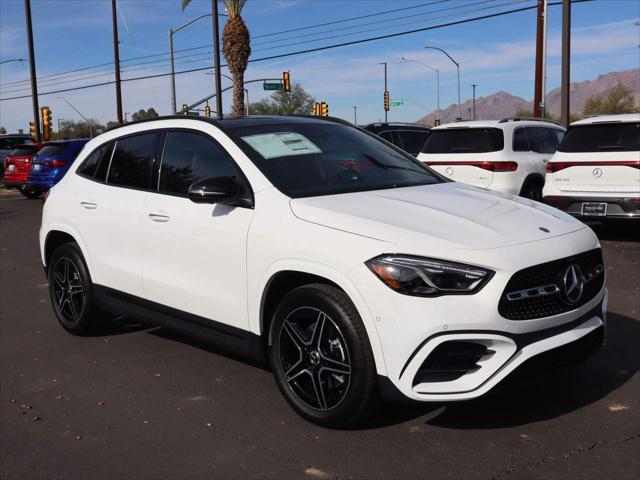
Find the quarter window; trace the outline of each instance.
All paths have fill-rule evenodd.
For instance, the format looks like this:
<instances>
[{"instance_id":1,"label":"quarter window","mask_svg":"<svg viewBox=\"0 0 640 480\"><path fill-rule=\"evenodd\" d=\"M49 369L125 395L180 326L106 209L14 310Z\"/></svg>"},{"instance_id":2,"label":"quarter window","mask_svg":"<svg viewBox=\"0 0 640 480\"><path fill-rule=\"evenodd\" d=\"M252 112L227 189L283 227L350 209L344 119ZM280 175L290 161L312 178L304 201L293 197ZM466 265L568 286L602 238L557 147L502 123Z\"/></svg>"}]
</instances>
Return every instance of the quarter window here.
<instances>
[{"instance_id":1,"label":"quarter window","mask_svg":"<svg viewBox=\"0 0 640 480\"><path fill-rule=\"evenodd\" d=\"M513 151L522 152L529 152L530 148L525 129L523 128L515 128L513 135Z\"/></svg>"},{"instance_id":2,"label":"quarter window","mask_svg":"<svg viewBox=\"0 0 640 480\"><path fill-rule=\"evenodd\" d=\"M182 195L186 195L191 184L195 182L206 178L227 176L232 177L238 177L239 173L236 167L232 162L223 148L210 139L200 134L182 131L169 131L166 137L160 175L159 186L160 192Z\"/></svg>"},{"instance_id":3,"label":"quarter window","mask_svg":"<svg viewBox=\"0 0 640 480\"><path fill-rule=\"evenodd\" d=\"M108 172L107 183L120 186L145 189L149 187L149 182L158 141L159 133L155 132L145 134L132 136L117 140L115 147L115 151Z\"/></svg>"},{"instance_id":4,"label":"quarter window","mask_svg":"<svg viewBox=\"0 0 640 480\"><path fill-rule=\"evenodd\" d=\"M543 153L548 154L553 153L557 150L559 143L559 135L554 132L559 129L553 129L541 127L525 127L526 133L528 138L531 151L538 153Z\"/></svg>"},{"instance_id":5,"label":"quarter window","mask_svg":"<svg viewBox=\"0 0 640 480\"><path fill-rule=\"evenodd\" d=\"M105 181L106 176L113 149L113 143L109 143L101 146L92 152L82 163L78 168L77 173L83 176L91 178L103 182Z\"/></svg>"},{"instance_id":6,"label":"quarter window","mask_svg":"<svg viewBox=\"0 0 640 480\"><path fill-rule=\"evenodd\" d=\"M429 135L429 131L409 130L396 131L396 134L399 138L399 147L403 149L407 152L416 155L420 153Z\"/></svg>"}]
</instances>

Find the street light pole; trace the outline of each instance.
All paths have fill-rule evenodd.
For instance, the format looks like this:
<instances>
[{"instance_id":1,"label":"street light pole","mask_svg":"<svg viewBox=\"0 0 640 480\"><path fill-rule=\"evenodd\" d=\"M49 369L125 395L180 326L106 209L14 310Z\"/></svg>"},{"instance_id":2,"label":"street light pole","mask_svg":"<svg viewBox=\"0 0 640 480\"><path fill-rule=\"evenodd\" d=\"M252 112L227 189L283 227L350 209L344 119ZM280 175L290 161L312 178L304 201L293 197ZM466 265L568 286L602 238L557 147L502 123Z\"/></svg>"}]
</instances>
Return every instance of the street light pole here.
<instances>
[{"instance_id":1,"label":"street light pole","mask_svg":"<svg viewBox=\"0 0 640 480\"><path fill-rule=\"evenodd\" d=\"M60 96L56 97L62 100L66 103L79 115L86 121L89 127L90 133L90 138L93 138L92 127L91 120L86 117L64 97Z\"/></svg>"},{"instance_id":2,"label":"street light pole","mask_svg":"<svg viewBox=\"0 0 640 480\"><path fill-rule=\"evenodd\" d=\"M426 49L434 49L440 51L446 55L455 65L457 69L457 87L458 109L458 119L460 120L462 119L461 110L461 101L460 78L460 67L459 63L454 60L446 51L438 47L429 46L425 46Z\"/></svg>"},{"instance_id":3,"label":"street light pole","mask_svg":"<svg viewBox=\"0 0 640 480\"><path fill-rule=\"evenodd\" d=\"M15 58L17 59L13 59L5 60L0 62L0 65L12 62L23 62L26 60L21 58Z\"/></svg>"},{"instance_id":4,"label":"street light pole","mask_svg":"<svg viewBox=\"0 0 640 480\"><path fill-rule=\"evenodd\" d=\"M36 135L36 141L40 142L41 138L39 109L37 86L34 45L33 38L32 22L31 15L30 0L25 0L25 12L28 43L31 88L32 96L32 101L34 124Z\"/></svg>"},{"instance_id":5,"label":"street light pole","mask_svg":"<svg viewBox=\"0 0 640 480\"><path fill-rule=\"evenodd\" d=\"M171 76L170 74L171 82L171 110L172 114L175 114L177 109L176 100L175 70L174 60L173 37L174 30L170 29L168 35L169 40L170 62L170 68Z\"/></svg>"},{"instance_id":6,"label":"street light pole","mask_svg":"<svg viewBox=\"0 0 640 480\"><path fill-rule=\"evenodd\" d=\"M473 95L472 112L473 113L472 120L476 120L476 87L479 85L475 84L472 84L473 91Z\"/></svg>"},{"instance_id":7,"label":"street light pole","mask_svg":"<svg viewBox=\"0 0 640 480\"><path fill-rule=\"evenodd\" d=\"M354 125L357 125L357 106L353 106L354 114Z\"/></svg>"},{"instance_id":8,"label":"street light pole","mask_svg":"<svg viewBox=\"0 0 640 480\"><path fill-rule=\"evenodd\" d=\"M385 94L388 90L386 89L388 88L387 83L387 62L382 62L378 65L383 65L384 67L384 90ZM388 113L386 108L386 106L384 110L385 114L385 123L389 122L388 121Z\"/></svg>"},{"instance_id":9,"label":"street light pole","mask_svg":"<svg viewBox=\"0 0 640 480\"><path fill-rule=\"evenodd\" d=\"M402 56L402 62L411 62L419 64L430 70L435 72L436 76L436 87L437 109L437 119L440 120L440 90L439 73L439 69L433 67L420 61L408 59Z\"/></svg>"}]
</instances>

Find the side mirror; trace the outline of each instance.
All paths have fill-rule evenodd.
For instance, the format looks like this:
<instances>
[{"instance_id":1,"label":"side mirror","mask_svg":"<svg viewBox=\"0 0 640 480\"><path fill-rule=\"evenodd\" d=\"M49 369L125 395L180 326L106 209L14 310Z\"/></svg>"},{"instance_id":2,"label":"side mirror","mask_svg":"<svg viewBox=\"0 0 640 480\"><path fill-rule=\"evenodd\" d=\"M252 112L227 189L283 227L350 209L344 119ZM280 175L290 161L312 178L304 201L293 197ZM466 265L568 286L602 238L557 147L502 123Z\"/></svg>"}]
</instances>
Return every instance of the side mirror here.
<instances>
[{"instance_id":1,"label":"side mirror","mask_svg":"<svg viewBox=\"0 0 640 480\"><path fill-rule=\"evenodd\" d=\"M213 204L217 203L252 208L254 203L249 199L243 198L237 179L233 177L223 176L221 177L212 177L197 181L191 184L188 190L188 198L195 203L206 203Z\"/></svg>"},{"instance_id":2,"label":"side mirror","mask_svg":"<svg viewBox=\"0 0 640 480\"><path fill-rule=\"evenodd\" d=\"M235 199L238 194L238 186L235 179L231 177L212 177L197 181L190 185L188 192L189 199L196 203L224 203L229 201Z\"/></svg>"}]
</instances>

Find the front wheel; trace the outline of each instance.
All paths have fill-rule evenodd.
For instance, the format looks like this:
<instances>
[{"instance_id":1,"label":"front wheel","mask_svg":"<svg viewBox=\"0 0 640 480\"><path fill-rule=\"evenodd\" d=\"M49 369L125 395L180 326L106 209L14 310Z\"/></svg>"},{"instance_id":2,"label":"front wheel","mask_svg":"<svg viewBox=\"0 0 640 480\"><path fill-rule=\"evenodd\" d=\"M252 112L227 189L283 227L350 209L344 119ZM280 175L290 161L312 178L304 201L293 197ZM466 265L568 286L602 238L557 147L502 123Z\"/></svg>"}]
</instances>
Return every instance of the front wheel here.
<instances>
[{"instance_id":1,"label":"front wheel","mask_svg":"<svg viewBox=\"0 0 640 480\"><path fill-rule=\"evenodd\" d=\"M276 383L285 397L297 412L308 420L323 426L343 428L363 420L377 402L376 393L376 370L372 352L364 326L355 308L345 293L333 287L322 284L311 284L294 289L285 295L276 309L270 332L270 360Z\"/></svg>"}]
</instances>

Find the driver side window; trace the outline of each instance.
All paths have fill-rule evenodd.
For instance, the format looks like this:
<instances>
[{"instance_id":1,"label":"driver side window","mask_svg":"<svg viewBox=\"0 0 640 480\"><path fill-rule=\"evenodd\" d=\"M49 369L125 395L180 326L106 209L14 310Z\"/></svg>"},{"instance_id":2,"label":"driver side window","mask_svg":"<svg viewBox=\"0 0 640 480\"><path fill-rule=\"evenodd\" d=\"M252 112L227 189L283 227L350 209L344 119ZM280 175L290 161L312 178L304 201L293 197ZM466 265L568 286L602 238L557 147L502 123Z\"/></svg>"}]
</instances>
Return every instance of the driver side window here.
<instances>
[{"instance_id":1,"label":"driver side window","mask_svg":"<svg viewBox=\"0 0 640 480\"><path fill-rule=\"evenodd\" d=\"M238 170L222 147L202 134L185 131L169 131L166 136L159 178L159 192L164 193L186 196L190 185L197 181L213 177L240 177Z\"/></svg>"}]
</instances>

